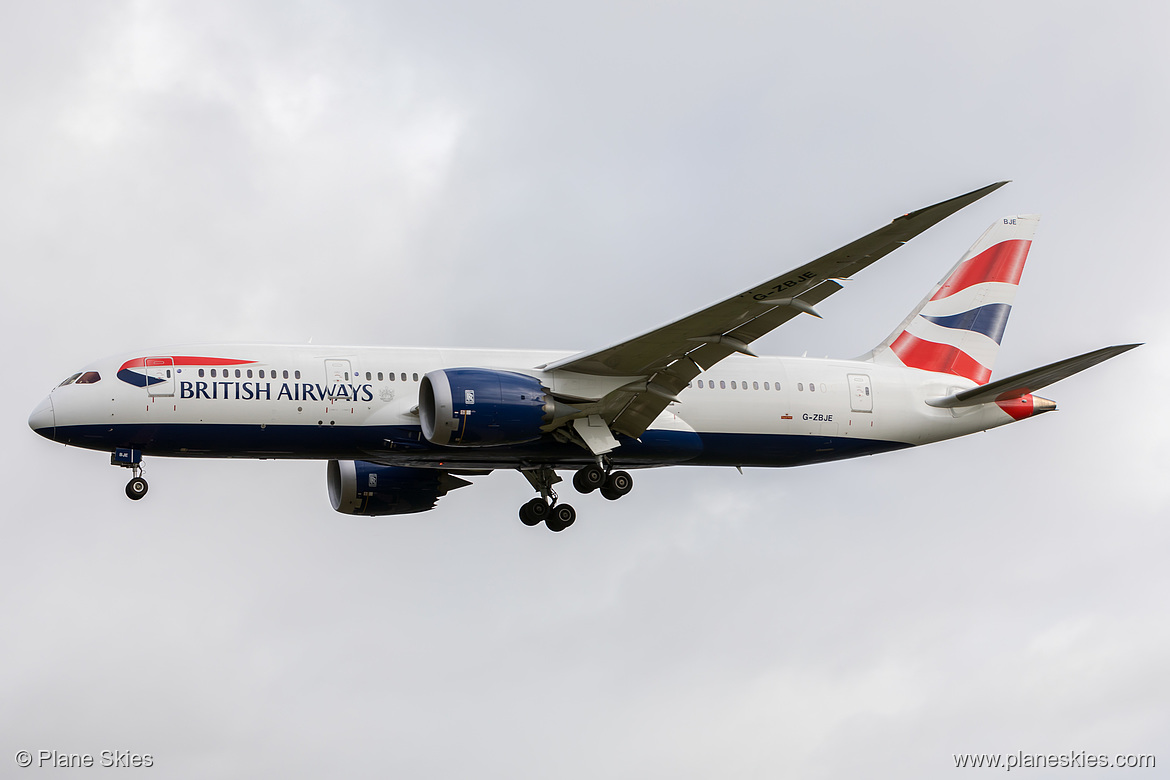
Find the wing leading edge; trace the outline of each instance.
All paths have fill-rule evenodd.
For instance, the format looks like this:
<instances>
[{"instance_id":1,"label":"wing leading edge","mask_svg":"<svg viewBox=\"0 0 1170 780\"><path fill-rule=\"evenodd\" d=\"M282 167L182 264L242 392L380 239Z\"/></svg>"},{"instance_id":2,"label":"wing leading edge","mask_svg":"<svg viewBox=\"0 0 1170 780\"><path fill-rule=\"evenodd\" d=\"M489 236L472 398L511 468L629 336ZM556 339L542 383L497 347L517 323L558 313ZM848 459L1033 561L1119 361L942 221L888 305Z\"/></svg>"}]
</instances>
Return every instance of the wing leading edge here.
<instances>
[{"instance_id":1,"label":"wing leading edge","mask_svg":"<svg viewBox=\"0 0 1170 780\"><path fill-rule=\"evenodd\" d=\"M843 287L836 280L849 278L947 217L1005 185L1002 181L903 215L883 227L813 261L675 321L606 348L574 355L543 367L546 371L558 370L605 377L644 377L646 381L638 381L611 392L590 408L588 413L600 415L614 431L637 438L696 375L734 353L753 354L748 345L801 313L816 314L814 306Z\"/></svg>"}]
</instances>

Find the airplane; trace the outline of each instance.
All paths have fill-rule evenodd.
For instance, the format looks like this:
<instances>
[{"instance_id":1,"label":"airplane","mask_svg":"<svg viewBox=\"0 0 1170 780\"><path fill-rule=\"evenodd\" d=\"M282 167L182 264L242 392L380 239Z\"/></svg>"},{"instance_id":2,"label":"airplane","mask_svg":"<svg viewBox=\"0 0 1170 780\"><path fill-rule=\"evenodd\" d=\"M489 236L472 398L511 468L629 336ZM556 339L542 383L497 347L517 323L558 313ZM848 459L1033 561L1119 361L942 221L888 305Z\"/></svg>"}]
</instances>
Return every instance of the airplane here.
<instances>
[{"instance_id":1,"label":"airplane","mask_svg":"<svg viewBox=\"0 0 1170 780\"><path fill-rule=\"evenodd\" d=\"M111 453L111 463L133 470L125 494L136 501L147 495L143 456L327 460L327 490L333 510L352 515L379 516L428 511L449 491L472 484L467 478L502 469L518 469L538 493L518 511L522 523L560 532L575 523L576 510L557 496L558 470L571 470L574 489L616 501L634 486L629 470L668 466L789 467L875 454L963 436L1056 410L1056 403L1033 392L1140 345L1108 346L993 382L990 378L1038 220L1034 215L1009 216L995 222L891 334L867 354L851 360L756 356L751 343L799 315L821 317L816 307L856 274L946 217L1008 183L999 182L901 216L844 247L687 316L611 346L587 352L226 344L165 347L98 360L66 378L31 412L29 426L53 442Z\"/></svg>"}]
</instances>

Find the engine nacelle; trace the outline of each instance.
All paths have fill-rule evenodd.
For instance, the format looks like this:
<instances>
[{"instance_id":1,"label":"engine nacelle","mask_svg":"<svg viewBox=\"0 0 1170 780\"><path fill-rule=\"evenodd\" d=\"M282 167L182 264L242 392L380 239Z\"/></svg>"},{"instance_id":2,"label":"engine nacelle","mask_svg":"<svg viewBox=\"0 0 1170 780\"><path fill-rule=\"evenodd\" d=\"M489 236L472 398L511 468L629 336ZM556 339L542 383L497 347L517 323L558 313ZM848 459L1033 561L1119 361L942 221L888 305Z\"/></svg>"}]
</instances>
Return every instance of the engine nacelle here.
<instances>
[{"instance_id":1,"label":"engine nacelle","mask_svg":"<svg viewBox=\"0 0 1170 780\"><path fill-rule=\"evenodd\" d=\"M420 383L419 413L423 435L433 444L451 446L476 447L524 443L541 438L540 427L552 420L559 406L536 378L515 372L474 368L439 369L426 374Z\"/></svg>"},{"instance_id":2,"label":"engine nacelle","mask_svg":"<svg viewBox=\"0 0 1170 780\"><path fill-rule=\"evenodd\" d=\"M471 484L444 471L424 468L385 466L363 461L342 461L330 460L328 464L327 479L330 502L335 510L344 514L371 516L414 513L431 510L439 498L451 490Z\"/></svg>"}]
</instances>

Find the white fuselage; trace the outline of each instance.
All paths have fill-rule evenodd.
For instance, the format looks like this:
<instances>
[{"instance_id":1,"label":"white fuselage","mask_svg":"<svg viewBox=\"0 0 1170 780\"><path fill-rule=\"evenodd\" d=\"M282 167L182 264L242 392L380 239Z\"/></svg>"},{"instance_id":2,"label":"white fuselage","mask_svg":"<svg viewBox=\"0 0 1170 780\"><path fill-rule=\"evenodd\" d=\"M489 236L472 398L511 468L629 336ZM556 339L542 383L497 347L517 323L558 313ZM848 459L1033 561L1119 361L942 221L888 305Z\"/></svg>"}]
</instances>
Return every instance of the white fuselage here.
<instances>
[{"instance_id":1,"label":"white fuselage","mask_svg":"<svg viewBox=\"0 0 1170 780\"><path fill-rule=\"evenodd\" d=\"M224 344L169 347L106 359L85 367L100 379L57 387L39 408L41 434L63 443L107 451L128 447L150 456L363 459L406 465L478 468L511 468L536 464L567 468L593 460L592 453L572 443L552 440L493 447L438 447L421 438L418 413L420 381L426 373L442 368L470 367L506 370L536 377L556 395L598 398L628 380L536 369L573 353L534 351ZM925 401L974 386L974 382L950 375L852 360L733 356L698 376L637 440L621 437L621 446L610 454L615 463L633 467L675 464L781 466L845 458L956 437L1011 422L1014 418L994 403L954 410L930 407Z\"/></svg>"}]
</instances>

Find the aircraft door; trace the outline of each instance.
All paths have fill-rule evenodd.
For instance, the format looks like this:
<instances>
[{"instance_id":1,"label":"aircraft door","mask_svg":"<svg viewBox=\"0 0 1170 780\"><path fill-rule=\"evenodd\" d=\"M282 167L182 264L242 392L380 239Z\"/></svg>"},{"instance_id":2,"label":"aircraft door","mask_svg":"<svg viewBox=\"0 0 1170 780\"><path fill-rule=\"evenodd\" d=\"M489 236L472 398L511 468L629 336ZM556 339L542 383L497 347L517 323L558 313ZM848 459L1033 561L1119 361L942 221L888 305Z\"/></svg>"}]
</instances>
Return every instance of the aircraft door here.
<instances>
[{"instance_id":1,"label":"aircraft door","mask_svg":"<svg viewBox=\"0 0 1170 780\"><path fill-rule=\"evenodd\" d=\"M848 383L850 397L851 411L871 413L873 409L872 389L869 376L860 374L848 374Z\"/></svg>"},{"instance_id":2,"label":"aircraft door","mask_svg":"<svg viewBox=\"0 0 1170 780\"><path fill-rule=\"evenodd\" d=\"M327 382L331 385L350 382L352 378L352 374L349 360L345 359L327 359L325 362Z\"/></svg>"},{"instance_id":3,"label":"aircraft door","mask_svg":"<svg viewBox=\"0 0 1170 780\"><path fill-rule=\"evenodd\" d=\"M150 397L174 397L174 362L172 357L148 357L143 360L147 379L147 392Z\"/></svg>"}]
</instances>

